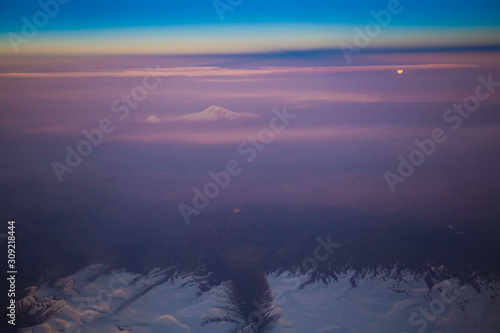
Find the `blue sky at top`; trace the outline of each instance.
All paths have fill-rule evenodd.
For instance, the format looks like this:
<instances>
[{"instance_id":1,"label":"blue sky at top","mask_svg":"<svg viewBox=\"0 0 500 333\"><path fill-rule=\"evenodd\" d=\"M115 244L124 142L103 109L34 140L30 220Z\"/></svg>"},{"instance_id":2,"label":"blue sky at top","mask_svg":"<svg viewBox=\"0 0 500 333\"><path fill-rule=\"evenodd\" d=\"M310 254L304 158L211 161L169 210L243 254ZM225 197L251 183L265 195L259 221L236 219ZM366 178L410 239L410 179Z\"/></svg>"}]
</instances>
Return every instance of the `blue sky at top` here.
<instances>
[{"instance_id":1,"label":"blue sky at top","mask_svg":"<svg viewBox=\"0 0 500 333\"><path fill-rule=\"evenodd\" d=\"M335 1L310 0L306 1L216 0L231 6L233 10L224 12L224 20L220 19L214 5L214 0L193 1L153 0L134 1L88 0L31 0L22 2L4 1L0 3L0 54L50 54L139 54L188 54L251 53L298 50L339 48L342 42L353 43L357 28L363 28L374 19L370 13L387 9L389 2L398 0L360 1L339 0ZM458 1L400 0L400 13L392 15L391 20L370 43L370 47L453 47L500 46L500 1L494 0ZM27 37L22 44L14 35L26 37L23 20L35 22L34 15L42 10L39 2L48 3L57 1L68 2L59 6L58 13L39 26L34 37Z\"/></svg>"},{"instance_id":2,"label":"blue sky at top","mask_svg":"<svg viewBox=\"0 0 500 333\"><path fill-rule=\"evenodd\" d=\"M275 0L271 1L257 0L244 0L231 12L226 13L224 23L219 20L211 0L195 1L150 0L136 1L86 0L72 0L67 4L62 6L61 11L43 30L71 30L111 28L209 24L260 23L316 23L363 24L371 19L369 13L372 9L376 11L387 7L387 1L323 1L319 0L295 1ZM394 26L416 27L420 26L431 27L500 27L500 2L493 0L457 1L404 0L400 2L405 9L390 24ZM27 1L2 1L0 5L0 31L4 32L20 30L22 16L29 17L39 10L38 1L29 0Z\"/></svg>"}]
</instances>

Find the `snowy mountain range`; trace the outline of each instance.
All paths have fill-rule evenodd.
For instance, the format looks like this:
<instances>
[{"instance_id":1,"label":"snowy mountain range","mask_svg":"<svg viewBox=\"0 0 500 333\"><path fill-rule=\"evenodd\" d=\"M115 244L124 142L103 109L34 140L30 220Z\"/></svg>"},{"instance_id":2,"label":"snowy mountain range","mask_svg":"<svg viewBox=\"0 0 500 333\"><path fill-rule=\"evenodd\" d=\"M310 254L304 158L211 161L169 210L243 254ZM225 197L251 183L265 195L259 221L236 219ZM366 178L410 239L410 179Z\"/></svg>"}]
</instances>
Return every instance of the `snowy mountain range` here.
<instances>
[{"instance_id":1,"label":"snowy mountain range","mask_svg":"<svg viewBox=\"0 0 500 333\"><path fill-rule=\"evenodd\" d=\"M495 332L500 322L497 311L492 311L498 290L498 283L491 284L479 279L475 288L460 285L456 279L444 280L429 288L425 280L425 275L416 275L408 271L394 275L391 270L357 272L350 269L338 274L336 279L304 283L311 276L293 274L287 271L270 273L265 277L273 295L267 316L273 320L268 329L256 331L269 333L320 332L412 332L429 326L428 332ZM27 333L70 332L135 332L142 333L239 332L254 332L245 315L240 318L232 303L235 298L230 280L207 288L206 277L198 274L177 272L176 268L155 269L146 275L108 270L105 265L92 265L80 271L57 281L54 286L43 285L26 289L18 302L18 315L24 319L25 328L19 331ZM436 313L426 321L418 312L422 308ZM435 310L436 304L440 306L438 315ZM456 330L458 324L464 330Z\"/></svg>"},{"instance_id":2,"label":"snowy mountain range","mask_svg":"<svg viewBox=\"0 0 500 333\"><path fill-rule=\"evenodd\" d=\"M224 121L245 120L256 119L260 117L256 114L250 113L237 113L215 105L211 105L206 109L201 112L188 114L182 116L161 118L154 115L149 116L144 122L150 124L154 124L170 122L213 122Z\"/></svg>"}]
</instances>

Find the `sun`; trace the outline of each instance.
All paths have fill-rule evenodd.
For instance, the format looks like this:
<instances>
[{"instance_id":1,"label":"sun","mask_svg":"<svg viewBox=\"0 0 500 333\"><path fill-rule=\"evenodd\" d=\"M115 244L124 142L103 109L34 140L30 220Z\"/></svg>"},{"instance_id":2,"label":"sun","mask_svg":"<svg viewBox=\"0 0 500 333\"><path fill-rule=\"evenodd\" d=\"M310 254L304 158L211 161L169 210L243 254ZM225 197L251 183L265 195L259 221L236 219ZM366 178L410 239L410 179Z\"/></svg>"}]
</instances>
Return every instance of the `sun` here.
<instances>
[{"instance_id":1,"label":"sun","mask_svg":"<svg viewBox=\"0 0 500 333\"><path fill-rule=\"evenodd\" d=\"M402 70L397 70L398 75L399 74L401 74L405 71L401 69Z\"/></svg>"}]
</instances>

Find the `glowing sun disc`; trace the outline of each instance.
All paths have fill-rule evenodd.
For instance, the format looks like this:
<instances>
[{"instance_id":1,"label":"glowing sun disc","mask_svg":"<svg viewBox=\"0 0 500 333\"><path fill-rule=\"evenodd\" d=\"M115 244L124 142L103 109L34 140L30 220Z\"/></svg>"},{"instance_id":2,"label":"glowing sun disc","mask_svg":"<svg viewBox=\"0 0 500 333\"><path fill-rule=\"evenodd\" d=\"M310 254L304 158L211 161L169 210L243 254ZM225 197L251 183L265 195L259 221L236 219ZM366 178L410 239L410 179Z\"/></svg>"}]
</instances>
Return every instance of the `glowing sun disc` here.
<instances>
[{"instance_id":1,"label":"glowing sun disc","mask_svg":"<svg viewBox=\"0 0 500 333\"><path fill-rule=\"evenodd\" d=\"M401 74L405 71L403 70L397 70L398 75L399 74Z\"/></svg>"}]
</instances>

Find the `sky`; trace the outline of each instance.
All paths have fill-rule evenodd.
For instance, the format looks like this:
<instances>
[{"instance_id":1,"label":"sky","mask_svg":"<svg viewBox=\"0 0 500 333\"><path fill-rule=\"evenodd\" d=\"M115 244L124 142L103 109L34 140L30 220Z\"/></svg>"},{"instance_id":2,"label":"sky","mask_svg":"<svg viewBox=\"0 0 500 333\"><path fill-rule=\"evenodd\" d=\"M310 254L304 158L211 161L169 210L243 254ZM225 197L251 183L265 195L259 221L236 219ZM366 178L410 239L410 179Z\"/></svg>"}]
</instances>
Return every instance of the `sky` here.
<instances>
[{"instance_id":1,"label":"sky","mask_svg":"<svg viewBox=\"0 0 500 333\"><path fill-rule=\"evenodd\" d=\"M139 3L128 1L102 1L54 0L36 1L32 0L20 2L7 1L0 4L0 54L6 55L23 54L204 54L272 52L288 50L339 49L342 42L352 44L357 34L355 28L365 31L366 24L374 20L372 12L379 13L392 9L389 19L370 39L369 47L387 47L396 48L427 47L500 46L500 3L490 0L468 1L429 1L424 0L378 1L268 1L259 0L247 1L210 0L183 2L146 0ZM23 28L28 22L35 25L36 33L23 35ZM11 40L16 40L13 34L26 40L15 48ZM39 14L43 7L48 8L49 15Z\"/></svg>"},{"instance_id":2,"label":"sky","mask_svg":"<svg viewBox=\"0 0 500 333\"><path fill-rule=\"evenodd\" d=\"M0 105L2 112L0 137L4 143L2 154L13 158L5 161L0 171L9 179L46 179L57 192L43 197L55 203L60 201L56 197L87 177L123 177L127 184L143 181L142 175L149 177L145 184L132 186L134 197L173 208L173 217L183 222L176 205L191 199L192 187L203 186L209 171L220 170L233 155L245 161L237 152L238 145L268 125L274 109L287 108L298 117L288 129L279 134L254 164L245 162L245 175L214 201L232 207L246 203L287 203L299 205L327 205L332 202L377 214L399 211L410 212L426 207L425 211L434 216L445 214L461 217L480 214L474 207L487 204L498 197L495 178L498 163L493 146L497 146L500 95L494 92L456 132L442 119L445 112L475 91L479 76L487 77L491 72L494 82L500 81L498 69L498 52L362 53L353 58L354 65L348 67L342 55L337 55L337 66L330 54L265 56L118 57L24 58L0 62ZM408 154L415 149L414 140L427 138L435 127L445 127L451 139L409 180L399 187L402 196L392 194L384 180L384 171L398 169L398 154ZM111 119L116 128L94 152L60 184L50 163L65 161L67 146L75 147L84 137L81 130L94 130L105 117ZM218 105L234 112L249 112L261 116L257 121L228 124L184 124L180 123L144 124L149 117L176 117L205 110L209 105ZM123 119L113 103L140 86L149 72L148 67L155 68L161 83ZM129 195L128 191L118 185L117 195ZM473 195L462 197L465 186ZM492 209L484 209L481 214L492 215ZM457 200L463 203L460 210L455 208ZM476 164L479 157L485 161Z\"/></svg>"}]
</instances>

